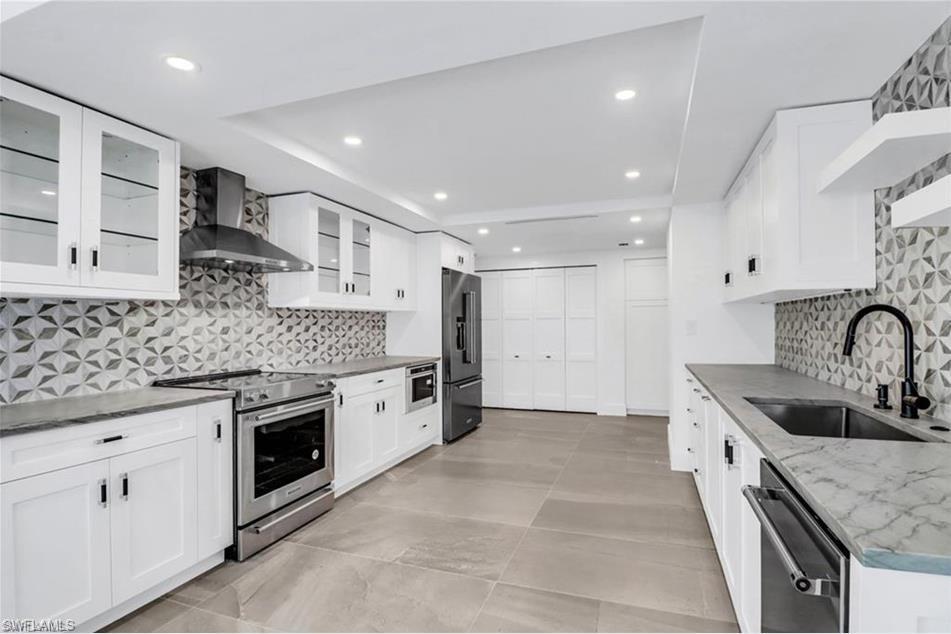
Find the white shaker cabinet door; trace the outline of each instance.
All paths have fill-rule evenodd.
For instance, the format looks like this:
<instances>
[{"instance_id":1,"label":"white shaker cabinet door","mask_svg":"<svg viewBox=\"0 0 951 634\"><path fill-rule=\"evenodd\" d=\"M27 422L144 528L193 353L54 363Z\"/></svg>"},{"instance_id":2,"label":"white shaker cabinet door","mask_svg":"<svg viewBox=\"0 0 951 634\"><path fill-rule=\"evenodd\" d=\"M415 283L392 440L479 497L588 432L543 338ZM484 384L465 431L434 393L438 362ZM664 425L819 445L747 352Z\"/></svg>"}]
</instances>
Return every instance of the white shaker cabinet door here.
<instances>
[{"instance_id":1,"label":"white shaker cabinet door","mask_svg":"<svg viewBox=\"0 0 951 634\"><path fill-rule=\"evenodd\" d=\"M198 523L198 560L204 559L230 546L233 542L234 519L233 514L233 484L234 480L233 463L233 431L232 404L230 399L197 405L197 453Z\"/></svg>"},{"instance_id":2,"label":"white shaker cabinet door","mask_svg":"<svg viewBox=\"0 0 951 634\"><path fill-rule=\"evenodd\" d=\"M534 388L533 393L534 407L547 410L564 410L566 403L565 376L565 269L561 268L534 270L534 355L533 374Z\"/></svg>"},{"instance_id":3,"label":"white shaker cabinet door","mask_svg":"<svg viewBox=\"0 0 951 634\"><path fill-rule=\"evenodd\" d=\"M373 409L373 467L379 466L399 454L398 425L400 398L400 388L391 388L386 390L373 393L376 404Z\"/></svg>"},{"instance_id":4,"label":"white shaker cabinet door","mask_svg":"<svg viewBox=\"0 0 951 634\"><path fill-rule=\"evenodd\" d=\"M353 397L344 394L343 402L339 409L339 421L335 426L335 434L339 441L339 450L335 458L335 488L340 489L353 480L372 469L374 463L373 426L376 421L375 406L379 399L378 394L372 393Z\"/></svg>"},{"instance_id":5,"label":"white shaker cabinet door","mask_svg":"<svg viewBox=\"0 0 951 634\"><path fill-rule=\"evenodd\" d=\"M480 273L482 281L482 300L481 304L482 318L482 341L483 405L487 407L502 407L502 375L501 326L502 322L501 303L501 273L496 271Z\"/></svg>"},{"instance_id":6,"label":"white shaker cabinet door","mask_svg":"<svg viewBox=\"0 0 951 634\"><path fill-rule=\"evenodd\" d=\"M196 450L194 439L188 439L118 456L110 460L111 525L112 541L112 579L114 604L118 604L144 591L189 567L197 561Z\"/></svg>"},{"instance_id":7,"label":"white shaker cabinet door","mask_svg":"<svg viewBox=\"0 0 951 634\"><path fill-rule=\"evenodd\" d=\"M2 524L0 535L0 598L0 613L7 618L61 618L84 622L111 607L109 527L110 510L107 486L109 473L109 461L101 460L6 483L0 487L0 517Z\"/></svg>"}]
</instances>

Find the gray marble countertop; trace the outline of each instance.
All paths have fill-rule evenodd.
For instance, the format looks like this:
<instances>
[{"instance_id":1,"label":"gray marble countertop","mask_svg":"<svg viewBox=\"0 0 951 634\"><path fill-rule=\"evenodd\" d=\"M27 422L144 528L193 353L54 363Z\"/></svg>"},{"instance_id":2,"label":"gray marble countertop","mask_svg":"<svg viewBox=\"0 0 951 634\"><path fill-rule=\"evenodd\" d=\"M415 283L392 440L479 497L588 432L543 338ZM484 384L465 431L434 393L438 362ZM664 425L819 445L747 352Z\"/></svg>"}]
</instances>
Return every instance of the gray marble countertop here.
<instances>
[{"instance_id":1,"label":"gray marble countertop","mask_svg":"<svg viewBox=\"0 0 951 634\"><path fill-rule=\"evenodd\" d=\"M81 424L224 399L232 398L235 394L231 391L160 387L142 388L83 396L68 397L0 406L0 437L47 430Z\"/></svg>"},{"instance_id":2,"label":"gray marble countertop","mask_svg":"<svg viewBox=\"0 0 951 634\"><path fill-rule=\"evenodd\" d=\"M274 368L281 371L298 372L326 375L331 378L342 378L409 366L424 363L431 363L440 361L440 357L410 356L383 356L372 358L359 359L348 361L313 365L290 368Z\"/></svg>"},{"instance_id":3,"label":"gray marble countertop","mask_svg":"<svg viewBox=\"0 0 951 634\"><path fill-rule=\"evenodd\" d=\"M718 403L751 438L846 547L866 566L947 575L951 575L951 441L951 433L930 431L929 426L949 424L926 416L916 421L903 419L893 410L886 412L872 409L874 398L771 365L715 365L691 364L687 366ZM893 425L932 442L912 442L792 436L747 401L746 397L839 401L872 416L886 419Z\"/></svg>"}]
</instances>

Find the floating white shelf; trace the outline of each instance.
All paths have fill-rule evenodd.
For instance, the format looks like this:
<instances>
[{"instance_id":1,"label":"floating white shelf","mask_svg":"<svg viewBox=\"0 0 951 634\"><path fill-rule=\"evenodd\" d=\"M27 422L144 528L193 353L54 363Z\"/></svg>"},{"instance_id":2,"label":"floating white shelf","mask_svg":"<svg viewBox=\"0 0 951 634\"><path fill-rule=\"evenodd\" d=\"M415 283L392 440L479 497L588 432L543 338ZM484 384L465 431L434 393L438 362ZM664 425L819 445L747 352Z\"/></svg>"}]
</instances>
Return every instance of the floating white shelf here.
<instances>
[{"instance_id":1,"label":"floating white shelf","mask_svg":"<svg viewBox=\"0 0 951 634\"><path fill-rule=\"evenodd\" d=\"M929 227L942 226L951 227L951 174L935 181L929 185L893 203L891 207L891 222L893 227Z\"/></svg>"},{"instance_id":2,"label":"floating white shelf","mask_svg":"<svg viewBox=\"0 0 951 634\"><path fill-rule=\"evenodd\" d=\"M951 106L931 109L886 114L821 171L819 177L818 192L869 189L891 186L951 151Z\"/></svg>"}]
</instances>

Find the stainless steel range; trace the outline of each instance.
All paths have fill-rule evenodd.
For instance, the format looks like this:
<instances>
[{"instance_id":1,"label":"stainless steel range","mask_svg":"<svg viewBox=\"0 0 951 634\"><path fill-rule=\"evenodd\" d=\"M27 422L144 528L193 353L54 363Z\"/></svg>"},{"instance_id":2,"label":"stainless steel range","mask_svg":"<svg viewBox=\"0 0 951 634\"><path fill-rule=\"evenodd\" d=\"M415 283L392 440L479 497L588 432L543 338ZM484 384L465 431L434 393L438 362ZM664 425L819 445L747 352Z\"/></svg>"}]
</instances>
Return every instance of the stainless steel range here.
<instances>
[{"instance_id":1,"label":"stainless steel range","mask_svg":"<svg viewBox=\"0 0 951 634\"><path fill-rule=\"evenodd\" d=\"M229 390L236 392L234 421L235 455L235 540L228 556L241 561L332 508L334 500L331 484L333 477L333 396L334 384L323 376L309 374L248 370L155 382L160 386Z\"/></svg>"}]
</instances>

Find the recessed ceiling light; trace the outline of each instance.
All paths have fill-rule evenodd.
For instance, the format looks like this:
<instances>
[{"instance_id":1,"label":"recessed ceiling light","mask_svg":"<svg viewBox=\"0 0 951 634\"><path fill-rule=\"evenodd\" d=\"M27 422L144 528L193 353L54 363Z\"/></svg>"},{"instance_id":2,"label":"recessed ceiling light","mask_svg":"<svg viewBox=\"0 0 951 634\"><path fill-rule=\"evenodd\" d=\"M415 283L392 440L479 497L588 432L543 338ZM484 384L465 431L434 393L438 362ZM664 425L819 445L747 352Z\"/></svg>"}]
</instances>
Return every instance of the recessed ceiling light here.
<instances>
[{"instance_id":1,"label":"recessed ceiling light","mask_svg":"<svg viewBox=\"0 0 951 634\"><path fill-rule=\"evenodd\" d=\"M489 234L489 229L484 227L478 229L478 234L481 235L485 235Z\"/></svg>"},{"instance_id":2,"label":"recessed ceiling light","mask_svg":"<svg viewBox=\"0 0 951 634\"><path fill-rule=\"evenodd\" d=\"M347 136L343 138L344 143L350 146L356 147L361 146L363 142L361 137L356 136L351 136Z\"/></svg>"},{"instance_id":3,"label":"recessed ceiling light","mask_svg":"<svg viewBox=\"0 0 951 634\"><path fill-rule=\"evenodd\" d=\"M190 72L198 70L199 68L198 64L188 59L177 56L167 56L165 59L165 63L172 68L181 71Z\"/></svg>"},{"instance_id":4,"label":"recessed ceiling light","mask_svg":"<svg viewBox=\"0 0 951 634\"><path fill-rule=\"evenodd\" d=\"M447 193L442 191L438 191L433 194L433 195L436 200L443 201L447 199L448 197Z\"/></svg>"},{"instance_id":5,"label":"recessed ceiling light","mask_svg":"<svg viewBox=\"0 0 951 634\"><path fill-rule=\"evenodd\" d=\"M338 259L336 258L331 258L330 261L332 263L337 263L338 261Z\"/></svg>"},{"instance_id":6,"label":"recessed ceiling light","mask_svg":"<svg viewBox=\"0 0 951 634\"><path fill-rule=\"evenodd\" d=\"M642 245L644 244L644 240L642 239L636 239L634 242L635 245Z\"/></svg>"},{"instance_id":7,"label":"recessed ceiling light","mask_svg":"<svg viewBox=\"0 0 951 634\"><path fill-rule=\"evenodd\" d=\"M630 222L635 223L640 223L643 219L639 216L635 215L630 217Z\"/></svg>"},{"instance_id":8,"label":"recessed ceiling light","mask_svg":"<svg viewBox=\"0 0 951 634\"><path fill-rule=\"evenodd\" d=\"M512 248L512 252L517 253L521 252L521 247L519 246L515 246L513 247Z\"/></svg>"},{"instance_id":9,"label":"recessed ceiling light","mask_svg":"<svg viewBox=\"0 0 951 634\"><path fill-rule=\"evenodd\" d=\"M639 178L641 174L638 170L630 170L626 172L625 173L625 177L628 179L635 179Z\"/></svg>"},{"instance_id":10,"label":"recessed ceiling light","mask_svg":"<svg viewBox=\"0 0 951 634\"><path fill-rule=\"evenodd\" d=\"M50 190L41 190L40 194L47 196L55 196L57 195L56 191Z\"/></svg>"},{"instance_id":11,"label":"recessed ceiling light","mask_svg":"<svg viewBox=\"0 0 951 634\"><path fill-rule=\"evenodd\" d=\"M636 95L635 91L631 89L624 89L615 93L615 98L620 101L625 101L633 99Z\"/></svg>"},{"instance_id":12,"label":"recessed ceiling light","mask_svg":"<svg viewBox=\"0 0 951 634\"><path fill-rule=\"evenodd\" d=\"M232 259L223 259L224 263L229 264L233 264L234 262L234 260Z\"/></svg>"}]
</instances>

